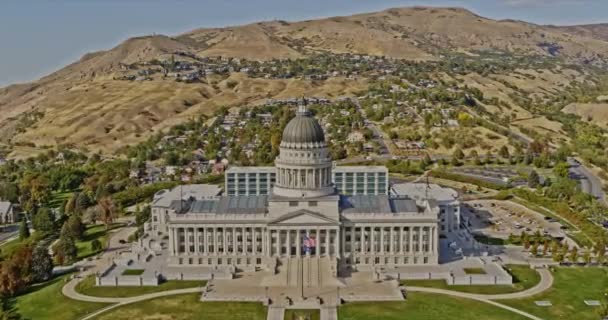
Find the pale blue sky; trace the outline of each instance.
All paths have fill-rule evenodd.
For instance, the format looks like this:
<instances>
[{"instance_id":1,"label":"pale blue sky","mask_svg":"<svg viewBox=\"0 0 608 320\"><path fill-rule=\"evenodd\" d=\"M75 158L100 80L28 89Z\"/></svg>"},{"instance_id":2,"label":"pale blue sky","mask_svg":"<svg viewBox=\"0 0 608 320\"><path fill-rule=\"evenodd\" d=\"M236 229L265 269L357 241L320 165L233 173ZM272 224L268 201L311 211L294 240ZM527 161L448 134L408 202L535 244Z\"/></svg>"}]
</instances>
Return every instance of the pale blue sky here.
<instances>
[{"instance_id":1,"label":"pale blue sky","mask_svg":"<svg viewBox=\"0 0 608 320\"><path fill-rule=\"evenodd\" d=\"M483 16L499 19L507 18L518 19L541 24L574 24L608 22L608 0L430 0L424 1L402 0L238 0L80 0L0 0L0 86L36 79L76 60L87 52L111 48L128 37L155 33L159 34L176 35L196 28L222 26L274 19L298 20L381 10L392 7L420 5L465 7Z\"/></svg>"}]
</instances>

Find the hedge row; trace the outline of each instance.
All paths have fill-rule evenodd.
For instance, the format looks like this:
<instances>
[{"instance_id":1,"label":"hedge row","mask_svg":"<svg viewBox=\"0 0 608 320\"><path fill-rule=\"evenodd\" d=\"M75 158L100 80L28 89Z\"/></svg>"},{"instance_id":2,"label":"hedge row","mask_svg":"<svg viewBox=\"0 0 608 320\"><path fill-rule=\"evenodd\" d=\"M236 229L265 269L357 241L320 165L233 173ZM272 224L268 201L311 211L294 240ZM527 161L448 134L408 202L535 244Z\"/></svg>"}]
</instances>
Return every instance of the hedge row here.
<instances>
[{"instance_id":1,"label":"hedge row","mask_svg":"<svg viewBox=\"0 0 608 320\"><path fill-rule=\"evenodd\" d=\"M434 170L429 172L429 176L444 179L467 183L490 189L499 190L509 189L509 186L490 182L470 176L458 174L441 170Z\"/></svg>"}]
</instances>

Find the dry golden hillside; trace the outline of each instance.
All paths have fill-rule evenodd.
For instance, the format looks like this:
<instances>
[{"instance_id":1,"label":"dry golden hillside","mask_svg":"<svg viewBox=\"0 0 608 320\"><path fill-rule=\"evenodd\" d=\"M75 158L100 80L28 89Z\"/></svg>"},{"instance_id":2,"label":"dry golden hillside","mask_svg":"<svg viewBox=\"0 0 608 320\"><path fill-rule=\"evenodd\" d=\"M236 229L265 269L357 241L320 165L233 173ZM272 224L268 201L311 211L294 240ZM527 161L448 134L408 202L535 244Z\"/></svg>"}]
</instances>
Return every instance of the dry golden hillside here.
<instances>
[{"instance_id":1,"label":"dry golden hillside","mask_svg":"<svg viewBox=\"0 0 608 320\"><path fill-rule=\"evenodd\" d=\"M330 97L337 97L341 95L351 95L366 88L366 82L336 78L320 84L302 80L286 80L252 79L240 74L233 74L230 78L220 81L216 85L179 83L168 80L160 80L141 82L126 82L101 79L87 82L74 86L67 90L47 96L38 103L38 110L43 110L44 115L26 131L14 137L12 141L18 145L33 143L37 146L49 146L61 144L80 146L92 151L113 152L126 145L142 141L151 133L171 126L200 114L210 114L220 106L244 105L260 103L269 98L283 98L305 94ZM237 82L236 86L230 88L226 85L226 81Z\"/></svg>"},{"instance_id":2,"label":"dry golden hillside","mask_svg":"<svg viewBox=\"0 0 608 320\"><path fill-rule=\"evenodd\" d=\"M549 26L549 28L567 33L576 35L584 37L592 38L605 41L608 41L608 24L604 23L604 24L576 25L574 26Z\"/></svg>"},{"instance_id":3,"label":"dry golden hillside","mask_svg":"<svg viewBox=\"0 0 608 320\"><path fill-rule=\"evenodd\" d=\"M152 132L160 130L201 113L211 113L217 106L236 106L260 102L268 98L293 97L303 95L334 97L351 94L366 89L366 81L335 78L324 81L253 79L234 73L228 78L208 79L200 83L187 84L159 77L149 81L118 81L112 79L121 71L121 66L167 58L177 51L192 55L242 57L255 60L295 58L322 52L371 54L418 60L441 59L441 53L446 50L500 49L520 53L558 55L570 61L598 62L608 56L608 42L602 41L599 31L569 33L561 29L536 25L519 21L499 21L483 18L463 9L415 7L385 10L381 12L298 22L272 21L232 27L195 30L176 37L152 36L132 38L109 50L87 54L78 61L34 82L0 88L0 143L10 142L18 146L39 147L68 144L94 151L112 152L128 144L143 140ZM501 83L506 81L533 94L557 92L578 74L538 74L533 70L523 70L518 74L487 78L474 74L463 77L471 86L480 88L489 96L494 96L509 102L508 94L513 91ZM512 110L501 110L495 106L488 106L489 111L513 113L516 120L530 119L530 113L513 104Z\"/></svg>"},{"instance_id":4,"label":"dry golden hillside","mask_svg":"<svg viewBox=\"0 0 608 320\"><path fill-rule=\"evenodd\" d=\"M481 17L467 10L458 8L438 8L414 7L408 8L389 9L381 12L298 22L273 21L226 28L193 30L176 39L195 47L200 55L222 55L257 59L288 58L315 51L327 51L339 53L361 53L413 59L430 59L442 50L453 49L497 49L527 53L548 54L549 48L556 48L559 54L566 57L591 60L608 56L608 43L592 38L562 32L553 28L540 26L520 21L498 21Z\"/></svg>"}]
</instances>

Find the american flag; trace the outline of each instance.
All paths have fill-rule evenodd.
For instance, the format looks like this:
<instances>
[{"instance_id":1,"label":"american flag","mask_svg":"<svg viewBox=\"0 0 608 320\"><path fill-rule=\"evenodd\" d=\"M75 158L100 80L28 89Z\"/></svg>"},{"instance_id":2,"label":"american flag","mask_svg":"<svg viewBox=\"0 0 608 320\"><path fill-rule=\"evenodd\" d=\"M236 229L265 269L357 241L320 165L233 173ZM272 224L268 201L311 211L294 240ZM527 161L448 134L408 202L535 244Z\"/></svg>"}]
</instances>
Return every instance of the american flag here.
<instances>
[{"instance_id":1,"label":"american flag","mask_svg":"<svg viewBox=\"0 0 608 320\"><path fill-rule=\"evenodd\" d=\"M307 236L304 236L303 240L303 244L305 251L309 251L313 248L316 247L316 242L315 238Z\"/></svg>"}]
</instances>

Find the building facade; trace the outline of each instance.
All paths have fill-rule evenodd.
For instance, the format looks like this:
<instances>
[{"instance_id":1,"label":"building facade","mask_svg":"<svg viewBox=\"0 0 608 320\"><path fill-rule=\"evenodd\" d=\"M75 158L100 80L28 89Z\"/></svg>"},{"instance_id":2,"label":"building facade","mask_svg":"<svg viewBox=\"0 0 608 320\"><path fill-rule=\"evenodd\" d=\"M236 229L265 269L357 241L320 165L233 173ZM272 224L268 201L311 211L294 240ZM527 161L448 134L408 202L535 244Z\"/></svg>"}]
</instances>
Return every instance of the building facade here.
<instances>
[{"instance_id":1,"label":"building facade","mask_svg":"<svg viewBox=\"0 0 608 320\"><path fill-rule=\"evenodd\" d=\"M422 204L428 199L433 199L437 204L439 208L439 218L440 234L446 234L455 231L460 230L461 218L461 204L458 198L458 192L452 189L442 187L436 184L416 183L406 183L402 184L394 184L391 189L391 194L397 196L407 196Z\"/></svg>"},{"instance_id":2,"label":"building facade","mask_svg":"<svg viewBox=\"0 0 608 320\"><path fill-rule=\"evenodd\" d=\"M331 178L338 193L343 194L370 194L375 195L384 194L388 194L389 190L388 169L384 166L335 166L332 170L332 174ZM277 169L274 167L231 167L226 171L225 178L225 195L232 196L267 195L271 193L276 180Z\"/></svg>"},{"instance_id":3,"label":"building facade","mask_svg":"<svg viewBox=\"0 0 608 320\"><path fill-rule=\"evenodd\" d=\"M19 221L17 212L16 212L15 208L11 202L5 201L0 201L0 223L3 224L11 224Z\"/></svg>"},{"instance_id":4,"label":"building facade","mask_svg":"<svg viewBox=\"0 0 608 320\"><path fill-rule=\"evenodd\" d=\"M308 110L302 107L284 129L279 154L275 162L275 181L269 194L239 195L238 187L222 196L199 200L193 197L156 201L153 207L166 218L151 222L151 228L168 234L170 241L169 265L233 266L242 270L272 269L298 259L317 258L320 266L327 266L335 276L342 269L371 269L384 266L433 265L438 264L439 232L438 218L439 208L435 202L429 200L418 203L410 197L379 194L340 194L334 184L334 170L322 128ZM257 172L255 177L244 176L245 191L252 180L259 186L260 176ZM377 180L386 172L372 168L361 172L373 172ZM236 169L230 182L241 183ZM373 190L380 190L378 183L374 182ZM156 203L162 203L163 207L156 208ZM269 183L269 173L265 183ZM365 184L367 175L363 175Z\"/></svg>"}]
</instances>

